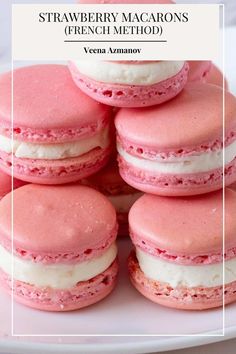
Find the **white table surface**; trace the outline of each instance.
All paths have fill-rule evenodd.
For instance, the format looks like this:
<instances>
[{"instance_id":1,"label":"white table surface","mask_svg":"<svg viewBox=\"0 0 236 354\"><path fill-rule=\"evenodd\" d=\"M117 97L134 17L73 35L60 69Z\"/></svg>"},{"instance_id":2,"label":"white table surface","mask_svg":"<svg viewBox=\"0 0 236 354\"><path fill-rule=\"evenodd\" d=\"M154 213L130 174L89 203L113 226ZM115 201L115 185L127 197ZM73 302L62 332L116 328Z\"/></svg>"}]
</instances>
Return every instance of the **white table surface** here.
<instances>
[{"instance_id":1,"label":"white table surface","mask_svg":"<svg viewBox=\"0 0 236 354\"><path fill-rule=\"evenodd\" d=\"M8 62L11 60L10 43L10 39L11 35L10 30L11 22L10 24L11 4L12 3L73 3L73 0L38 0L0 0L0 63L3 64ZM219 343L192 348L173 351L170 351L167 353L174 354L235 354L236 352L236 339L225 341ZM230 75L234 70L233 76L236 77L235 73L236 67L235 65L229 65L228 57L233 55L235 59L229 61L232 63L236 63L236 53L235 48L232 48L232 42L230 43L226 43L226 75ZM236 94L236 85L232 89Z\"/></svg>"}]
</instances>

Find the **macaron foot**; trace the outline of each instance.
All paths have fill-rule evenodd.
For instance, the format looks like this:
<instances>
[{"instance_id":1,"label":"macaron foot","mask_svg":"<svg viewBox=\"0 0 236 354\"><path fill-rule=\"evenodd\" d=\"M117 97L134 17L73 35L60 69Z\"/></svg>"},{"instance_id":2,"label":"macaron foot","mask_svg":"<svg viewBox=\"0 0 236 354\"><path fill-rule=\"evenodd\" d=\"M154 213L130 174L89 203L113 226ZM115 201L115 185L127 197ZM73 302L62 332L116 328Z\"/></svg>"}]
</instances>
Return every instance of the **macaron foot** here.
<instances>
[{"instance_id":1,"label":"macaron foot","mask_svg":"<svg viewBox=\"0 0 236 354\"><path fill-rule=\"evenodd\" d=\"M111 265L110 267L100 274L89 280L79 283L74 287L70 289L61 290L49 288L38 288L32 285L16 280L14 282L14 299L18 302L32 308L45 311L58 312L62 312L76 310L92 305L102 300L109 295L116 285L118 270L118 262L117 258ZM9 293L11 293L11 278L2 271L0 271L0 282L5 290Z\"/></svg>"},{"instance_id":2,"label":"macaron foot","mask_svg":"<svg viewBox=\"0 0 236 354\"><path fill-rule=\"evenodd\" d=\"M156 303L167 307L185 310L204 310L223 306L223 287L221 286L207 288L205 287L196 287L192 288L182 287L174 288L170 285L166 283L156 281L149 278L144 274L140 268L134 251L132 251L128 260L128 267L131 281L134 286L143 296ZM236 281L225 285L225 304L229 304L236 301Z\"/></svg>"},{"instance_id":3,"label":"macaron foot","mask_svg":"<svg viewBox=\"0 0 236 354\"><path fill-rule=\"evenodd\" d=\"M76 67L72 64L69 66L74 82L82 91L95 100L104 104L116 107L147 107L163 103L178 95L184 87L187 81L189 67L186 62L179 73L172 77L161 82L154 84L145 86L116 84L100 82L94 80L80 73Z\"/></svg>"}]
</instances>

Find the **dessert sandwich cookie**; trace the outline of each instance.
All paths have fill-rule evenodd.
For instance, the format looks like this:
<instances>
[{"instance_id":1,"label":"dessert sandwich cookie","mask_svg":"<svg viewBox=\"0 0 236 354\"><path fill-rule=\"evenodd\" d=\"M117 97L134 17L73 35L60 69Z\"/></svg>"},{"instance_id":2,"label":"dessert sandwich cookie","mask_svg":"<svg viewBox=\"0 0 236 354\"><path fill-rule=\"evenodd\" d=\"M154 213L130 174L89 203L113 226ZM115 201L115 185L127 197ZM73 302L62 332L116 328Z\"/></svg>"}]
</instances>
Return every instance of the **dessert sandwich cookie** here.
<instances>
[{"instance_id":1,"label":"dessert sandwich cookie","mask_svg":"<svg viewBox=\"0 0 236 354\"><path fill-rule=\"evenodd\" d=\"M146 194L137 201L130 210L129 219L130 233L135 250L131 252L128 263L131 282L140 293L149 299L161 305L179 309L192 310L200 310L223 306L223 290L225 295L225 305L236 301L236 220L235 216L236 204L236 192L226 188L225 213L225 278L223 278L223 223L222 191L213 192L207 195L202 195L185 198L170 198ZM223 279L225 279L225 285L223 289Z\"/></svg>"},{"instance_id":2,"label":"dessert sandwich cookie","mask_svg":"<svg viewBox=\"0 0 236 354\"><path fill-rule=\"evenodd\" d=\"M160 104L169 100L176 96L183 88L187 82L188 68L188 63L183 61L120 61L116 62L112 61L97 61L96 64L87 60L77 60L69 62L69 67L73 78L77 86L86 94L99 102L116 107L142 107L156 105Z\"/></svg>"},{"instance_id":3,"label":"dessert sandwich cookie","mask_svg":"<svg viewBox=\"0 0 236 354\"><path fill-rule=\"evenodd\" d=\"M16 189L24 185L26 183L24 182L14 178L12 182L12 178L10 175L3 173L5 172L0 171L0 198L1 200L4 196L12 191L12 189Z\"/></svg>"},{"instance_id":4,"label":"dessert sandwich cookie","mask_svg":"<svg viewBox=\"0 0 236 354\"><path fill-rule=\"evenodd\" d=\"M181 94L167 104L141 110L135 109L121 109L117 114L115 121L117 132L117 144L119 155L119 168L122 178L133 187L147 193L171 196L195 195L214 191L222 188L223 180L223 169L225 174L225 185L228 186L236 181L236 98L228 92L225 92L225 140L223 136L223 90L218 86L202 83L193 83L187 85ZM225 155L223 149L223 141L225 145Z\"/></svg>"},{"instance_id":5,"label":"dessert sandwich cookie","mask_svg":"<svg viewBox=\"0 0 236 354\"><path fill-rule=\"evenodd\" d=\"M81 183L88 186L96 189L102 193L108 198L115 208L117 213L117 217L119 226L118 233L119 236L128 236L128 213L131 207L136 200L143 194L130 186L121 178L116 161L110 161L110 163L96 174L82 180Z\"/></svg>"},{"instance_id":6,"label":"dessert sandwich cookie","mask_svg":"<svg viewBox=\"0 0 236 354\"><path fill-rule=\"evenodd\" d=\"M19 68L14 71L13 104L13 123L11 117L11 83L12 73L8 72L0 76L0 168L7 173L11 174L12 156L12 133L14 138L13 151L14 177L30 182L44 184L53 184L66 183L78 180L96 172L106 164L110 154L109 122L112 113L110 108L98 103L87 96L77 88L72 79L67 66L48 64Z\"/></svg>"},{"instance_id":7,"label":"dessert sandwich cookie","mask_svg":"<svg viewBox=\"0 0 236 354\"><path fill-rule=\"evenodd\" d=\"M85 186L50 186L29 184L14 191L14 212L13 261L13 291L15 300L33 308L48 311L64 311L75 310L95 303L106 297L113 289L115 285L118 271L117 250L115 242L117 231L116 213L114 208L108 200L100 193ZM11 252L12 248L11 229L11 192L0 201L0 285L10 293L11 289Z\"/></svg>"}]
</instances>

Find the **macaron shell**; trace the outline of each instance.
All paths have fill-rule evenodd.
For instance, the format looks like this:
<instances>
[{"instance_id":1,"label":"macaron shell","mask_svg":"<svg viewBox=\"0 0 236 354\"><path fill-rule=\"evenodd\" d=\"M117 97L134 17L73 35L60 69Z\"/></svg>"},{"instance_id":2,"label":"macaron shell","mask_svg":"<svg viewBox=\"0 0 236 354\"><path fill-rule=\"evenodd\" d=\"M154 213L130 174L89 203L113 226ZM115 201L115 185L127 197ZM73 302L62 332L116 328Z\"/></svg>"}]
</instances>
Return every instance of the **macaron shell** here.
<instances>
[{"instance_id":1,"label":"macaron shell","mask_svg":"<svg viewBox=\"0 0 236 354\"><path fill-rule=\"evenodd\" d=\"M184 310L203 310L223 306L223 286L207 288L201 287L189 288L179 287L174 289L168 284L155 281L145 276L139 266L136 258L134 252L129 256L128 265L131 282L138 291L144 296L155 303L172 308ZM225 305L234 302L236 299L236 282L225 285Z\"/></svg>"},{"instance_id":2,"label":"macaron shell","mask_svg":"<svg viewBox=\"0 0 236 354\"><path fill-rule=\"evenodd\" d=\"M74 81L79 88L86 94L95 100L104 104L116 107L141 107L157 105L167 101L171 99L181 92L187 81L188 68L188 64L186 63L180 72L176 75L168 79L154 85L144 86L132 85L132 86L99 82L91 79L81 74L75 66L74 64L70 63L69 66Z\"/></svg>"},{"instance_id":3,"label":"macaron shell","mask_svg":"<svg viewBox=\"0 0 236 354\"><path fill-rule=\"evenodd\" d=\"M118 165L116 161L116 156L112 156L112 157L108 164L102 169L97 173L92 175L88 178L81 181L82 184L89 186L98 190L106 195L116 195L133 193L137 192L136 190L126 183L125 183L124 179L120 176Z\"/></svg>"},{"instance_id":4,"label":"macaron shell","mask_svg":"<svg viewBox=\"0 0 236 354\"><path fill-rule=\"evenodd\" d=\"M186 148L191 151L206 143L209 144L214 141L222 138L223 126L223 90L219 87L213 85L201 83L187 84L183 91L175 98L169 102L157 107L145 108L143 110L135 109L121 109L117 114L115 121L116 128L118 132L119 142L124 146L129 145L134 147L134 153L139 148L145 152L145 148L163 152L173 151L181 149L183 154ZM226 133L236 129L236 98L226 91L225 96L225 123Z\"/></svg>"},{"instance_id":5,"label":"macaron shell","mask_svg":"<svg viewBox=\"0 0 236 354\"><path fill-rule=\"evenodd\" d=\"M210 71L212 67L212 65L211 61L188 61L189 67L188 81L190 82L197 81L205 81L207 76Z\"/></svg>"},{"instance_id":6,"label":"macaron shell","mask_svg":"<svg viewBox=\"0 0 236 354\"><path fill-rule=\"evenodd\" d=\"M116 284L118 271L118 263L116 259L109 268L102 273L93 278L88 281L81 282L71 289L56 290L49 288L38 288L32 285L18 281L14 281L14 299L21 304L40 310L47 311L60 312L76 310L92 305L105 298L114 288ZM0 270L0 285L11 295L11 279Z\"/></svg>"},{"instance_id":7,"label":"macaron shell","mask_svg":"<svg viewBox=\"0 0 236 354\"><path fill-rule=\"evenodd\" d=\"M180 174L176 175L172 174L164 174L142 170L128 163L120 156L118 158L120 173L125 181L134 188L144 192L159 195L172 197L179 196L189 196L208 193L222 189L223 185L222 172L222 168L220 168L201 173L189 174ZM225 186L231 185L236 179L236 157L232 162L225 166Z\"/></svg>"},{"instance_id":8,"label":"macaron shell","mask_svg":"<svg viewBox=\"0 0 236 354\"><path fill-rule=\"evenodd\" d=\"M12 191L12 186L14 190L24 185L26 183L22 181L15 178L13 178L13 187L12 184L12 177L9 175L0 170L0 199L6 195L8 193Z\"/></svg>"},{"instance_id":9,"label":"macaron shell","mask_svg":"<svg viewBox=\"0 0 236 354\"><path fill-rule=\"evenodd\" d=\"M193 197L173 198L161 197L147 194L138 199L134 204L129 213L129 224L131 237L135 245L148 249L155 254L155 249L159 249L173 256L183 255L188 257L189 256L211 255L213 253L222 253L223 241L223 194L221 190L207 195L201 195ZM236 192L226 188L225 193L225 249L228 250L236 247L235 230L236 232L236 219L233 214L236 209Z\"/></svg>"},{"instance_id":10,"label":"macaron shell","mask_svg":"<svg viewBox=\"0 0 236 354\"><path fill-rule=\"evenodd\" d=\"M27 140L34 142L39 141L54 142L73 141L84 135L93 135L95 131L101 129L105 121L106 123L111 115L111 109L94 101L79 90L74 83L66 65L46 64L44 65L37 65L16 69L13 74L14 78L14 117L13 121L14 133L15 138L26 141ZM0 76L0 133L4 135L10 135L11 127L11 85L12 73L8 72Z\"/></svg>"},{"instance_id":11,"label":"macaron shell","mask_svg":"<svg viewBox=\"0 0 236 354\"><path fill-rule=\"evenodd\" d=\"M41 160L23 159L14 157L14 166L13 168L15 177L30 183L45 184L61 184L74 182L87 177L97 172L105 166L109 159L111 152L111 147L103 149L95 149L79 157L63 159L61 160ZM11 173L12 155L0 151L0 168L6 173L10 175Z\"/></svg>"},{"instance_id":12,"label":"macaron shell","mask_svg":"<svg viewBox=\"0 0 236 354\"><path fill-rule=\"evenodd\" d=\"M71 185L67 186L43 186L30 184L14 191L13 197L14 205L14 250L22 257L51 263L58 262L84 261L99 256L108 247L114 242L117 232L116 213L114 208L107 198L100 193L88 187ZM0 241L5 247L9 248L6 243L11 244L11 214L12 196L11 192L0 201ZM24 249L23 253L19 252Z\"/></svg>"},{"instance_id":13,"label":"macaron shell","mask_svg":"<svg viewBox=\"0 0 236 354\"><path fill-rule=\"evenodd\" d=\"M216 65L212 64L211 69L208 74L206 78L207 83L213 84L218 86L223 87L223 82L224 80L225 90L227 90L229 89L228 83L226 79L227 78L224 78L223 74L220 70Z\"/></svg>"}]
</instances>

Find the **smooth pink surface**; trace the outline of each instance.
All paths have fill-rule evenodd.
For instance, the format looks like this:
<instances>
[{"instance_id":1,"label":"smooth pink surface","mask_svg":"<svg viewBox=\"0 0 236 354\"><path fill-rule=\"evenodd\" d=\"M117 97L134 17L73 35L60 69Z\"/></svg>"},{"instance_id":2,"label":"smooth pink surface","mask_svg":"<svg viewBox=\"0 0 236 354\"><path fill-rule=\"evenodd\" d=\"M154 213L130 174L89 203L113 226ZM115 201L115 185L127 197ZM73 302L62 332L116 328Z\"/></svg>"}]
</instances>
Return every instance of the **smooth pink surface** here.
<instances>
[{"instance_id":1,"label":"smooth pink surface","mask_svg":"<svg viewBox=\"0 0 236 354\"><path fill-rule=\"evenodd\" d=\"M209 72L206 77L207 84L208 83L214 84L218 86L223 87L223 81L224 79L225 90L227 90L229 89L227 79L223 77L223 73L220 70L216 65L212 64L211 68Z\"/></svg>"},{"instance_id":2,"label":"smooth pink surface","mask_svg":"<svg viewBox=\"0 0 236 354\"><path fill-rule=\"evenodd\" d=\"M0 170L0 199L6 195L8 193L12 191L12 177L9 175L5 173ZM24 182L14 178L13 181L13 189L19 188L25 184Z\"/></svg>"},{"instance_id":3,"label":"smooth pink surface","mask_svg":"<svg viewBox=\"0 0 236 354\"><path fill-rule=\"evenodd\" d=\"M188 61L190 69L189 68L188 81L191 82L200 81L216 85L222 87L223 87L223 79L225 85L225 90L228 90L228 84L227 80L223 78L223 74L217 66L209 61Z\"/></svg>"},{"instance_id":4,"label":"smooth pink surface","mask_svg":"<svg viewBox=\"0 0 236 354\"><path fill-rule=\"evenodd\" d=\"M111 266L107 270L88 281L81 282L71 289L56 290L51 288L38 288L32 285L18 281L14 281L13 290L14 288L14 296L15 300L27 306L37 309L47 311L67 311L76 310L93 304L105 298L112 291L116 284L118 269L118 263L116 259ZM0 270L0 285L9 293L11 293L11 279Z\"/></svg>"},{"instance_id":5,"label":"smooth pink surface","mask_svg":"<svg viewBox=\"0 0 236 354\"><path fill-rule=\"evenodd\" d=\"M109 159L111 151L110 147L105 149L97 148L79 157L57 160L40 160L24 159L13 157L14 173L15 177L31 183L46 184L61 184L74 182L87 177L97 172L106 165ZM12 165L12 155L4 153L0 151L0 168L7 173L11 175Z\"/></svg>"},{"instance_id":6,"label":"smooth pink surface","mask_svg":"<svg viewBox=\"0 0 236 354\"><path fill-rule=\"evenodd\" d=\"M202 194L222 189L223 185L222 168L215 169L207 172L191 174L164 174L146 171L135 167L120 157L118 158L119 163L120 173L123 179L134 188L135 188L143 192L166 196L188 196ZM225 186L229 186L236 181L236 157L232 162L225 166L224 172L225 176Z\"/></svg>"},{"instance_id":7,"label":"smooth pink surface","mask_svg":"<svg viewBox=\"0 0 236 354\"><path fill-rule=\"evenodd\" d=\"M13 119L14 135L16 139L20 140L36 142L62 142L75 140L81 137L87 136L91 136L96 132L102 129L109 119L111 115L111 109L94 101L78 89L71 78L70 73L66 65L45 64L32 66L16 69L14 72L14 85L13 89L14 99L14 115ZM12 74L10 72L0 75L0 134L7 135L11 135L11 82Z\"/></svg>"},{"instance_id":8,"label":"smooth pink surface","mask_svg":"<svg viewBox=\"0 0 236 354\"><path fill-rule=\"evenodd\" d=\"M132 252L129 258L128 265L130 277L132 283L140 293L152 301L161 305L173 308L185 310L203 310L223 306L223 288L222 286L206 288L202 287L187 288L183 287L172 288L169 284L155 281L145 276L139 266L136 258L134 252ZM225 305L236 301L236 282L232 282L231 284L226 284L224 289L225 293Z\"/></svg>"},{"instance_id":9,"label":"smooth pink surface","mask_svg":"<svg viewBox=\"0 0 236 354\"><path fill-rule=\"evenodd\" d=\"M211 61L188 61L189 67L188 81L190 82L197 81L205 81L208 74L211 69L212 65Z\"/></svg>"},{"instance_id":10,"label":"smooth pink surface","mask_svg":"<svg viewBox=\"0 0 236 354\"><path fill-rule=\"evenodd\" d=\"M236 191L236 182L231 185L228 187Z\"/></svg>"},{"instance_id":11,"label":"smooth pink surface","mask_svg":"<svg viewBox=\"0 0 236 354\"><path fill-rule=\"evenodd\" d=\"M91 79L81 74L72 62L71 62L69 66L73 79L78 87L89 96L99 102L116 107L143 107L157 105L167 101L171 99L181 92L187 81L188 68L188 64L186 63L179 73L171 78L150 86L126 85L99 82Z\"/></svg>"},{"instance_id":12,"label":"smooth pink surface","mask_svg":"<svg viewBox=\"0 0 236 354\"><path fill-rule=\"evenodd\" d=\"M14 191L13 199L14 203L14 239L13 244L14 252L22 258L45 263L82 262L101 255L115 240L117 231L116 213L114 208L105 196L98 192L90 188L83 186L76 185L64 186L43 186L30 184ZM0 201L0 243L8 249L11 249L11 204L12 196L11 192Z\"/></svg>"},{"instance_id":13,"label":"smooth pink surface","mask_svg":"<svg viewBox=\"0 0 236 354\"><path fill-rule=\"evenodd\" d=\"M223 106L222 102L223 96L223 89L214 85L199 83L193 84L188 84L178 96L169 102L157 107L146 108L142 110L138 109L121 109L117 114L115 121L118 134L118 139L128 152L141 157L145 154L145 156L155 157L155 153L163 153L163 157L172 155L179 156L198 151L208 151L219 147L222 143L223 119ZM226 134L230 141L236 138L236 99L231 93L225 92L225 122ZM130 145L130 150L127 149Z\"/></svg>"},{"instance_id":14,"label":"smooth pink surface","mask_svg":"<svg viewBox=\"0 0 236 354\"><path fill-rule=\"evenodd\" d=\"M163 257L167 260L179 263L200 263L198 262L212 263L222 261L223 233L223 198L222 191L218 191L210 194L191 197L174 198L170 198L151 195L146 194L136 201L132 207L129 214L129 224L131 237L135 245L141 248L145 251L159 257ZM225 189L225 249L230 258L235 257L235 252L230 251L236 248L236 220L235 216L236 204L236 193L230 189ZM202 256L201 260L198 256Z\"/></svg>"}]
</instances>

